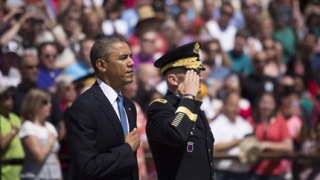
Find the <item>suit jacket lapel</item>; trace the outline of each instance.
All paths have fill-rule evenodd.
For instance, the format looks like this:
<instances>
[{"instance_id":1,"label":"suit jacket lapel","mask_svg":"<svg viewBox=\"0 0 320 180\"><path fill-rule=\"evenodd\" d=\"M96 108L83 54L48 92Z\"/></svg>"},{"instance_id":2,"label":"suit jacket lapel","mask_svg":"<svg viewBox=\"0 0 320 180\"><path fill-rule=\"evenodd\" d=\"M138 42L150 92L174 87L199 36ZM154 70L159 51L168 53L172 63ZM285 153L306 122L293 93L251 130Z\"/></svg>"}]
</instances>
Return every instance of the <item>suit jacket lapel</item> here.
<instances>
[{"instance_id":1,"label":"suit jacket lapel","mask_svg":"<svg viewBox=\"0 0 320 180\"><path fill-rule=\"evenodd\" d=\"M124 143L124 134L121 123L114 109L111 104L107 98L103 93L97 82L92 86L92 88L96 98L100 101L100 105L99 105L101 109L112 124L114 128L115 128L119 138L120 142Z\"/></svg>"},{"instance_id":2,"label":"suit jacket lapel","mask_svg":"<svg viewBox=\"0 0 320 180\"><path fill-rule=\"evenodd\" d=\"M128 120L129 124L129 133L132 131L135 126L135 120L132 110L133 112L133 107L130 107L129 103L125 102L127 101L124 97L124 105Z\"/></svg>"}]
</instances>

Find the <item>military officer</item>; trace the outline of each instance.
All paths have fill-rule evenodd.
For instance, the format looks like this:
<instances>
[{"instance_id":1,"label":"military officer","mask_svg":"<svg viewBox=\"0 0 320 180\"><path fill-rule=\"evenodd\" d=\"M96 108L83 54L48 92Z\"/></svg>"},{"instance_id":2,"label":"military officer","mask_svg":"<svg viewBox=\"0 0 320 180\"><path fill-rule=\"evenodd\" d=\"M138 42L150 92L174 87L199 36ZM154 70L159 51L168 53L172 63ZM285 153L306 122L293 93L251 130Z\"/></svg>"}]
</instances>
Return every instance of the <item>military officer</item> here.
<instances>
[{"instance_id":1,"label":"military officer","mask_svg":"<svg viewBox=\"0 0 320 180\"><path fill-rule=\"evenodd\" d=\"M153 64L160 69L165 78L168 87L168 91L166 95L163 99L158 99L152 102L148 109L148 119L146 128L146 132L158 175L159 180L174 180L178 179L189 180L210 180L214 179L213 160L213 147L214 139L204 112L200 108L202 102L195 100L195 96L201 92L200 86L201 80L200 71L205 70L199 58L200 43L194 42L179 47L171 51L164 55Z\"/></svg>"}]
</instances>

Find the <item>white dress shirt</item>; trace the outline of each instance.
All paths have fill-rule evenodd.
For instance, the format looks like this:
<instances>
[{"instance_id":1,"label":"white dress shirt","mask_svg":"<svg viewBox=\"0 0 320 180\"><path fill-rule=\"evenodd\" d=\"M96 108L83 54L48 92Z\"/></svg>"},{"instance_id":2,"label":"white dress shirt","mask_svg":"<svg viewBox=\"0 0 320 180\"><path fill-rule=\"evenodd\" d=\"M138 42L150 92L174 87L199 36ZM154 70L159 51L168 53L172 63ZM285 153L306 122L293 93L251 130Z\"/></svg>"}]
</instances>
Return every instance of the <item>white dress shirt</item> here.
<instances>
[{"instance_id":1,"label":"white dress shirt","mask_svg":"<svg viewBox=\"0 0 320 180\"><path fill-rule=\"evenodd\" d=\"M250 134L254 131L250 124L246 120L239 116L236 117L235 122L236 123L232 123L228 118L228 117L221 113L210 123L210 127L215 139L215 144L224 143L229 143L235 138L240 140L244 138L246 134ZM235 172L233 173L244 173L249 171L251 167L241 164L239 161L235 160L218 160L214 162L216 170ZM240 151L240 147L239 146L235 146L227 151L228 156L229 155L238 155Z\"/></svg>"},{"instance_id":2,"label":"white dress shirt","mask_svg":"<svg viewBox=\"0 0 320 180\"><path fill-rule=\"evenodd\" d=\"M116 100L119 94L119 93L118 93L108 85L100 80L101 79L97 79L97 81L102 90L104 94L107 98L111 104L115 111L118 117L120 122L121 122L120 115L118 107L118 104ZM124 110L126 116L128 131L128 133L130 133L129 129L129 124L127 116L125 109ZM120 91L120 95L122 96L122 100L123 98L123 97Z\"/></svg>"}]
</instances>

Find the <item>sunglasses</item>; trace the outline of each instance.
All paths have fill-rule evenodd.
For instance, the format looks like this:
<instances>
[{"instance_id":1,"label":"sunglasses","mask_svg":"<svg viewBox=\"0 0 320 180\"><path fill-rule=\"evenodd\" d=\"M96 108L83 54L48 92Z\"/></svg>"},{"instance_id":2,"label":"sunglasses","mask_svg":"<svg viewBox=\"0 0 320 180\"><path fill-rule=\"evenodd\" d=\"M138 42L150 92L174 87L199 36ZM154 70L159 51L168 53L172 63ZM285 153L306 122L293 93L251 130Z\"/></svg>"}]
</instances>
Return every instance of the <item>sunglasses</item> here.
<instances>
[{"instance_id":1,"label":"sunglasses","mask_svg":"<svg viewBox=\"0 0 320 180\"><path fill-rule=\"evenodd\" d=\"M34 66L30 65L28 66L26 66L24 67L30 70L35 68L38 69L39 69L39 65L32 65Z\"/></svg>"},{"instance_id":2,"label":"sunglasses","mask_svg":"<svg viewBox=\"0 0 320 180\"><path fill-rule=\"evenodd\" d=\"M51 102L47 100L43 100L42 103L42 105L46 105Z\"/></svg>"},{"instance_id":3,"label":"sunglasses","mask_svg":"<svg viewBox=\"0 0 320 180\"><path fill-rule=\"evenodd\" d=\"M56 54L54 55L47 54L43 56L48 59L51 57L55 59L56 59L57 55Z\"/></svg>"},{"instance_id":4,"label":"sunglasses","mask_svg":"<svg viewBox=\"0 0 320 180\"><path fill-rule=\"evenodd\" d=\"M144 43L145 42L154 43L155 41L155 39L151 39L144 38L142 39Z\"/></svg>"},{"instance_id":5,"label":"sunglasses","mask_svg":"<svg viewBox=\"0 0 320 180\"><path fill-rule=\"evenodd\" d=\"M223 11L221 13L230 17L234 16L233 15L233 13L230 13Z\"/></svg>"}]
</instances>

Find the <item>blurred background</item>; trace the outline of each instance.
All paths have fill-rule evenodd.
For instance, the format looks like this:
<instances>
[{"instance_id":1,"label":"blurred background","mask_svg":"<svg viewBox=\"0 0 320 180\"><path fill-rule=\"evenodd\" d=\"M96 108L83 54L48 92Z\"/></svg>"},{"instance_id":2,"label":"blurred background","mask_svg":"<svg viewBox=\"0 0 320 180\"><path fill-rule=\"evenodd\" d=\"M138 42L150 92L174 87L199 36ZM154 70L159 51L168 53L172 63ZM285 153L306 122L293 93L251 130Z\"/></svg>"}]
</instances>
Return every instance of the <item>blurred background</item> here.
<instances>
[{"instance_id":1,"label":"blurred background","mask_svg":"<svg viewBox=\"0 0 320 180\"><path fill-rule=\"evenodd\" d=\"M133 56L135 75L134 82L124 87L122 93L136 103L138 114L138 128L141 136L142 144L138 151L138 159L140 180L157 179L145 132L146 114L150 102L165 95L167 88L159 69L154 67L153 63L169 50L190 42L197 41L201 43L200 57L206 69L201 74L202 92L196 98L202 102L201 108L205 112L216 140L215 147L215 156L240 155L240 159L219 159L214 163L217 173L217 178L231 174L257 174L284 179L320 179L320 161L310 161L310 159L301 159L294 161L282 159L272 160L259 160L260 155L266 152L285 154L305 155L320 152L320 32L320 0L314 0L1 0L0 5L0 105L1 157L5 159L26 159L20 165L2 164L1 179L13 180L28 177L24 171L26 166L38 168L51 163L47 161L34 158L34 151L44 156L61 157L64 161L52 161L58 167L51 172L62 174L61 179L75 179L71 172L72 162L68 162L68 143L66 139L66 118L68 110L75 98L89 88L96 81L90 61L90 49L97 39L104 36L119 36L125 38L131 48ZM53 125L54 129L45 130L37 129L36 121L22 114L24 96L41 98L29 92L35 88L41 88L50 93L50 115L43 120ZM49 152L44 150L41 138L52 140L60 143ZM27 136L36 136L41 145L37 151L32 150L33 145L22 139ZM34 112L43 111L42 106L34 106ZM247 139L249 133L253 139Z\"/></svg>"}]
</instances>

